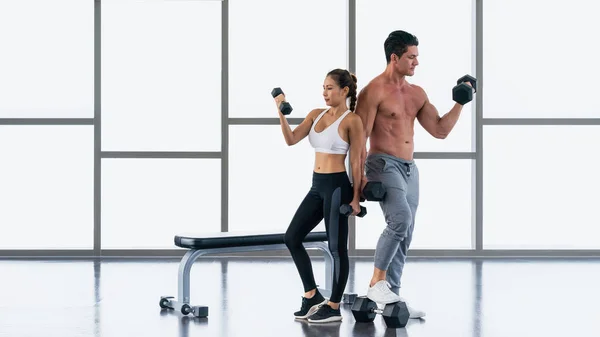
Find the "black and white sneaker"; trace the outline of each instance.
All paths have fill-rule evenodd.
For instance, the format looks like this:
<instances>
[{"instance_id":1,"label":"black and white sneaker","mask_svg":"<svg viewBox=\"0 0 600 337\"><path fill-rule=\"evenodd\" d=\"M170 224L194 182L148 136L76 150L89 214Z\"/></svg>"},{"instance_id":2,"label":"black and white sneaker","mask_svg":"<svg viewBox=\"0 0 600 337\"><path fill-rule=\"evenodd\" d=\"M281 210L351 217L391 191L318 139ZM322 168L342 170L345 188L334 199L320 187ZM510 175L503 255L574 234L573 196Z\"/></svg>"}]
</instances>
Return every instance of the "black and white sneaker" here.
<instances>
[{"instance_id":1,"label":"black and white sneaker","mask_svg":"<svg viewBox=\"0 0 600 337\"><path fill-rule=\"evenodd\" d=\"M308 322L313 323L321 323L341 321L342 319L341 313L339 309L334 309L327 304L323 304L325 305L320 306L316 312L312 315L308 317Z\"/></svg>"},{"instance_id":2,"label":"black and white sneaker","mask_svg":"<svg viewBox=\"0 0 600 337\"><path fill-rule=\"evenodd\" d=\"M301 309L294 313L295 319L306 319L317 311L320 305L327 303L327 300L317 291L312 298L308 298L302 297L302 302Z\"/></svg>"}]
</instances>

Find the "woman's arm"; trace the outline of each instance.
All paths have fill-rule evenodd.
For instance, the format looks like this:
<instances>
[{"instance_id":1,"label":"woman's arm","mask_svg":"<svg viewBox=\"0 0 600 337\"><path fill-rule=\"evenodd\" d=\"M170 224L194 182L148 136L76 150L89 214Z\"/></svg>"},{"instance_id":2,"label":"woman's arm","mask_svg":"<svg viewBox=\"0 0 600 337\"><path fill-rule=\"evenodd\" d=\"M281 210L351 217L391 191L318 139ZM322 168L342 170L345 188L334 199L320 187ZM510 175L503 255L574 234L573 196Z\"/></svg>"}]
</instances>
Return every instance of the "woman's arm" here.
<instances>
[{"instance_id":1,"label":"woman's arm","mask_svg":"<svg viewBox=\"0 0 600 337\"><path fill-rule=\"evenodd\" d=\"M292 130L286 118L282 113L279 108L280 102L284 101L285 99L284 95L278 95L275 99L276 104L278 111L281 126L285 141L288 146L291 146L296 144L306 137L308 135L314 119L315 115L321 111L321 109L315 109L310 112L302 122L302 123Z\"/></svg>"}]
</instances>

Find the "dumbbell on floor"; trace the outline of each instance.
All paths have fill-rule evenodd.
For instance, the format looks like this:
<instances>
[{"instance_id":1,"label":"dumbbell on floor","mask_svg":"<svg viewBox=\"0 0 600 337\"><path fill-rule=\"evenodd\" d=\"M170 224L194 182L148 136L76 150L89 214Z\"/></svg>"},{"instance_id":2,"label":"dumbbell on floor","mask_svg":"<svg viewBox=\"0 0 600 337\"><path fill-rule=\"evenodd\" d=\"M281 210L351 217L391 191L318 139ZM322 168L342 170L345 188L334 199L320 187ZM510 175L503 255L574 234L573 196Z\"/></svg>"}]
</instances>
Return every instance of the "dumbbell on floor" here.
<instances>
[{"instance_id":1,"label":"dumbbell on floor","mask_svg":"<svg viewBox=\"0 0 600 337\"><path fill-rule=\"evenodd\" d=\"M453 99L456 102L463 105L471 101L473 97L473 93L476 92L476 79L469 75L465 75L458 80L456 86L452 89ZM468 85L464 82L470 82L471 86Z\"/></svg>"},{"instance_id":2,"label":"dumbbell on floor","mask_svg":"<svg viewBox=\"0 0 600 337\"><path fill-rule=\"evenodd\" d=\"M360 201L381 201L384 199L386 192L385 186L380 182L370 181L366 183L366 184L362 191L362 195L365 197Z\"/></svg>"},{"instance_id":3,"label":"dumbbell on floor","mask_svg":"<svg viewBox=\"0 0 600 337\"><path fill-rule=\"evenodd\" d=\"M351 215L353 211L352 206L351 206L348 204L344 204L340 206L340 213L346 216L350 216ZM360 212L356 215L359 217L364 217L367 213L366 207L360 206Z\"/></svg>"},{"instance_id":4,"label":"dumbbell on floor","mask_svg":"<svg viewBox=\"0 0 600 337\"><path fill-rule=\"evenodd\" d=\"M373 322L377 314L381 314L387 327L390 328L402 328L406 326L410 317L406 304L402 302L391 303L386 305L383 310L378 309L377 304L365 296L358 296L352 306L352 314L357 322Z\"/></svg>"},{"instance_id":5,"label":"dumbbell on floor","mask_svg":"<svg viewBox=\"0 0 600 337\"><path fill-rule=\"evenodd\" d=\"M293 110L289 102L284 101L282 102L281 102L279 107L283 115L289 115L292 111ZM273 89L271 93L273 98L274 98L283 93L282 89L278 87L277 87Z\"/></svg>"}]
</instances>

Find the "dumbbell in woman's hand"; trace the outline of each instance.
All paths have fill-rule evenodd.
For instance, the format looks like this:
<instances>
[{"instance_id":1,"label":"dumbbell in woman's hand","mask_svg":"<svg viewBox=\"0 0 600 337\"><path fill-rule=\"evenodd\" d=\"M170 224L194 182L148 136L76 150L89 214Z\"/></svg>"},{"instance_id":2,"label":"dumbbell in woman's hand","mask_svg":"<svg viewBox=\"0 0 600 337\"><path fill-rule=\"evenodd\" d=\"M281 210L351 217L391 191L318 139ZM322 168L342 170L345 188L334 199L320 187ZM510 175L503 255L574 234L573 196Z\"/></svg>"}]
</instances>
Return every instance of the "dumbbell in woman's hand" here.
<instances>
[{"instance_id":1,"label":"dumbbell in woman's hand","mask_svg":"<svg viewBox=\"0 0 600 337\"><path fill-rule=\"evenodd\" d=\"M292 111L293 110L290 104L284 100L280 103L279 108L283 115L289 115ZM277 87L273 89L271 93L273 98L275 98L280 95L284 94L281 88Z\"/></svg>"},{"instance_id":2,"label":"dumbbell in woman's hand","mask_svg":"<svg viewBox=\"0 0 600 337\"><path fill-rule=\"evenodd\" d=\"M353 210L351 205L347 204L344 204L340 206L340 212L342 215L349 216L352 214ZM365 217L363 216L367 214L367 211L365 207L364 206L360 206L360 212L356 215L359 217Z\"/></svg>"}]
</instances>

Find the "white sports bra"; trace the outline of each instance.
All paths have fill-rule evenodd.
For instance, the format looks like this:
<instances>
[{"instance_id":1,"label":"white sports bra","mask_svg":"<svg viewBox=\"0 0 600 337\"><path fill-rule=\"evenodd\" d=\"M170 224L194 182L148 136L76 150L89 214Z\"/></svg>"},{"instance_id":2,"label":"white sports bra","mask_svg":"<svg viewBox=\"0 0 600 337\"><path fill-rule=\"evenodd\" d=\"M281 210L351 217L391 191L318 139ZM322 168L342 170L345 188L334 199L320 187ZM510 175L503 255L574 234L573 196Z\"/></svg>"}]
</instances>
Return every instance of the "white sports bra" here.
<instances>
[{"instance_id":1,"label":"white sports bra","mask_svg":"<svg viewBox=\"0 0 600 337\"><path fill-rule=\"evenodd\" d=\"M330 108L327 108L316 118L309 132L309 141L313 148L315 148L315 152L319 152L333 154L346 154L349 148L349 144L340 137L338 130L339 125L346 115L352 111L348 110L335 121L321 132L316 132L315 127L321 118Z\"/></svg>"}]
</instances>

